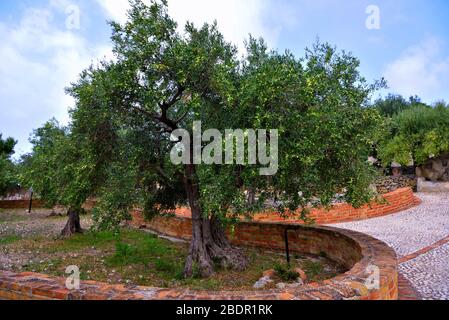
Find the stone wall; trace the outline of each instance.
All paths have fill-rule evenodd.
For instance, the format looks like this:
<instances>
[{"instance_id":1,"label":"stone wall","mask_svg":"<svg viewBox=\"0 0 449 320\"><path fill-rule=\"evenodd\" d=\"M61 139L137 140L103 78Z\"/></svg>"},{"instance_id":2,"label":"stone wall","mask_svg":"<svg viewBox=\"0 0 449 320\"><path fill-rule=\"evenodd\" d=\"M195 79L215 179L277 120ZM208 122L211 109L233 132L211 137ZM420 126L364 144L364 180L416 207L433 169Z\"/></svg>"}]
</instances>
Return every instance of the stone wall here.
<instances>
[{"instance_id":1,"label":"stone wall","mask_svg":"<svg viewBox=\"0 0 449 320\"><path fill-rule=\"evenodd\" d=\"M449 154L446 154L434 159L429 159L425 164L421 166L416 168L416 174L419 178L423 178L429 181L436 182L449 182Z\"/></svg>"},{"instance_id":2,"label":"stone wall","mask_svg":"<svg viewBox=\"0 0 449 320\"><path fill-rule=\"evenodd\" d=\"M419 178L417 186L418 192L427 193L436 193L449 192L449 182L438 182L428 181L423 178Z\"/></svg>"}]
</instances>

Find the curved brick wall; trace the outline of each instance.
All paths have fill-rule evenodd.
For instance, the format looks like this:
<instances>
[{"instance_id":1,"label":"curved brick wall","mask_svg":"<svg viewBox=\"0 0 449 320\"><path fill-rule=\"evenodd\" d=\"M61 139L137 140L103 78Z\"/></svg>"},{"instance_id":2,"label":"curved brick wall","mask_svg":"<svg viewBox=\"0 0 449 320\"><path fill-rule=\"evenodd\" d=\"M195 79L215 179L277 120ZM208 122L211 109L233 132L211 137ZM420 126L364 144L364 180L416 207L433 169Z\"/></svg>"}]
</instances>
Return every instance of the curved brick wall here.
<instances>
[{"instance_id":1,"label":"curved brick wall","mask_svg":"<svg viewBox=\"0 0 449 320\"><path fill-rule=\"evenodd\" d=\"M340 223L368 219L383 216L399 212L410 208L420 204L421 200L415 196L411 188L402 188L384 195L380 199L360 208L354 208L349 204L343 203L334 205L328 210L321 208L310 210L309 217L314 220L316 224L320 225ZM298 224L304 223L298 219L298 215L292 215L288 217L282 217L276 213L260 213L253 216L253 221L270 222L284 222ZM191 217L190 209L186 208L180 208L176 210L176 215L183 217Z\"/></svg>"},{"instance_id":2,"label":"curved brick wall","mask_svg":"<svg viewBox=\"0 0 449 320\"><path fill-rule=\"evenodd\" d=\"M182 300L200 299L265 300L332 300L350 299L361 300L394 300L398 298L398 281L397 260L395 252L384 243L369 236L360 233L327 227L323 228L304 227L299 225L289 234L291 251L318 254L325 253L331 258L345 264L349 271L332 279L294 289L261 291L239 291L221 292L195 291L187 289L169 289L116 285L112 285L91 281L82 281L80 291L70 291L65 289L65 279L31 273L17 274L0 270L0 299L107 299L122 300L134 299L157 300L171 299ZM272 250L284 248L284 229L293 225L276 223L240 223L231 237L234 244L263 247ZM179 218L160 217L147 224L149 228L167 235L188 238L190 234L191 221L187 218ZM368 290L364 284L371 273L369 266L378 266L380 273L380 288ZM139 212L133 212L137 224L141 216Z\"/></svg>"},{"instance_id":3,"label":"curved brick wall","mask_svg":"<svg viewBox=\"0 0 449 320\"><path fill-rule=\"evenodd\" d=\"M333 205L329 211L324 209L313 209L310 213L310 218L314 219L317 224L330 224L353 221L374 218L400 212L420 204L421 200L415 196L411 188L402 188L382 196L382 200L378 202L373 202L360 208L355 208L350 205L345 203ZM268 217L262 215L257 218L262 221ZM267 218L273 222L272 215ZM278 217L280 222L282 219Z\"/></svg>"},{"instance_id":4,"label":"curved brick wall","mask_svg":"<svg viewBox=\"0 0 449 320\"><path fill-rule=\"evenodd\" d=\"M243 291L221 292L197 291L186 289L169 289L116 285L112 285L91 281L82 281L80 291L70 291L65 288L65 279L31 273L17 274L0 270L0 299L126 299L144 299L148 300L177 299L188 300L193 299L274 300L278 299L285 300L295 299L306 300L326 299L387 300L394 300L398 298L398 276L396 252L384 243L367 235L347 230L342 230L330 227L304 227L292 221L284 222L271 222L257 221L240 223L232 234L228 233L231 240L235 245L253 246L275 250L284 250L284 228L294 228L289 233L290 251L317 254L325 253L328 257L345 265L349 271L332 279L294 289L262 291ZM345 208L342 212L346 219L360 219L374 217L402 210L418 203L410 189L401 189L385 196L388 204L375 204L370 207L358 209L358 214L352 211L345 205L336 205L333 210ZM189 239L191 235L191 221L187 210L180 210L176 217L158 217L149 222L145 221L141 212L137 210L132 213L134 226L147 228L162 234L178 238ZM371 275L372 267L378 267L380 272L380 286L369 290L365 285L367 278ZM326 224L333 220L327 217ZM331 211L331 216L337 215Z\"/></svg>"},{"instance_id":5,"label":"curved brick wall","mask_svg":"<svg viewBox=\"0 0 449 320\"><path fill-rule=\"evenodd\" d=\"M402 188L382 196L383 200L380 202L373 202L360 208L354 208L350 205L345 203L333 205L330 210L322 209L312 209L309 215L318 225L327 224L332 224L373 218L395 213L405 210L420 204L420 199L415 196L411 188ZM281 222L286 222L290 223L301 224L302 221L297 220L297 214L287 218L280 217L277 213L261 213L254 216L254 221ZM29 202L28 200L18 201L0 201L0 209L13 209L28 208ZM176 210L176 214L181 217L189 217L191 214L189 209L185 208L180 208ZM89 210L96 205L96 199L91 199L85 202L84 209ZM39 200L33 200L33 208L40 208L44 206L43 202Z\"/></svg>"},{"instance_id":6,"label":"curved brick wall","mask_svg":"<svg viewBox=\"0 0 449 320\"><path fill-rule=\"evenodd\" d=\"M29 207L29 200L0 200L0 209L28 209ZM44 202L40 200L36 199L37 200L33 200L32 205L33 208L43 208L44 206Z\"/></svg>"},{"instance_id":7,"label":"curved brick wall","mask_svg":"<svg viewBox=\"0 0 449 320\"><path fill-rule=\"evenodd\" d=\"M319 283L307 285L293 292L289 292L294 298L305 299L349 299L384 300L397 299L398 294L397 290L398 286L397 258L395 252L384 243L367 235L347 230L342 230L331 227L308 227L286 223L250 222L241 222L235 229L233 233L228 232L228 236L235 245L260 247L272 250L284 250L284 234L285 228L292 228L297 229L289 231L289 247L292 252L319 254L325 253L328 257L346 266L350 271L333 279ZM191 219L187 217L158 217L149 222L145 221L141 212L137 210L132 213L133 219L132 225L142 228L146 228L167 236L188 240L191 236ZM370 273L369 267L376 266L380 269L381 281L379 290L367 290L364 284ZM261 298L269 293L253 293L244 293L252 297L256 295ZM270 292L280 298L280 292Z\"/></svg>"}]
</instances>

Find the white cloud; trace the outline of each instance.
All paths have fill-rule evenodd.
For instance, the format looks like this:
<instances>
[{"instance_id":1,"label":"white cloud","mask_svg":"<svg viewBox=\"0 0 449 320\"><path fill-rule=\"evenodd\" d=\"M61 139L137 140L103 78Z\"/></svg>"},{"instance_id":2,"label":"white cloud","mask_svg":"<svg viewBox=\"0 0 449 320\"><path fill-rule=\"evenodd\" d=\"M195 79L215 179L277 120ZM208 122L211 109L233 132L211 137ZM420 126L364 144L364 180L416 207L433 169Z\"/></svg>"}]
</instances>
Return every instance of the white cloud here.
<instances>
[{"instance_id":1,"label":"white cloud","mask_svg":"<svg viewBox=\"0 0 449 320\"><path fill-rule=\"evenodd\" d=\"M275 47L280 30L280 26L272 27L265 23L265 18L269 15L272 8L269 0L229 0L225 1L219 0L168 0L169 12L178 23L180 27L184 27L185 23L189 21L193 22L196 26L200 26L206 22L211 23L216 19L220 30L228 41L230 41L242 49L244 40L247 39L249 34L258 37L262 35L271 47ZM97 0L110 18L122 23L126 21L126 14L128 6L128 0Z\"/></svg>"},{"instance_id":2,"label":"white cloud","mask_svg":"<svg viewBox=\"0 0 449 320\"><path fill-rule=\"evenodd\" d=\"M92 62L103 56L111 57L111 45L92 44L85 38L80 30L68 30L63 23L68 6L86 3L70 0L47 0L47 4L37 7L27 7L15 22L0 22L0 62L0 129L4 135L12 136L19 140L18 153L29 152L30 146L27 141L32 129L36 128L53 116L65 124L68 120L68 110L73 104L72 99L65 94L64 88L77 79L78 74ZM255 36L263 36L272 47L276 45L279 28L270 28L266 20L270 12L270 0L231 0L227 1L209 0L169 0L169 11L182 27L188 19L198 26L205 22L217 20L220 29L228 40L243 48L243 41L251 33ZM129 0L97 0L109 18L124 23Z\"/></svg>"},{"instance_id":3,"label":"white cloud","mask_svg":"<svg viewBox=\"0 0 449 320\"><path fill-rule=\"evenodd\" d=\"M5 135L10 135L19 140L18 152L24 152L29 151L28 136L32 129L40 126L45 121L54 116L65 124L68 120L68 108L74 105L71 98L65 94L64 88L77 79L79 73L98 57L106 55L110 48L101 46L91 47L84 38L77 33L64 29L60 29L55 26L55 10L60 10L67 1L59 0L51 0L48 7L40 8L28 8L23 14L18 25L7 25L0 23L0 62L0 109L1 113L0 124L1 129Z\"/></svg>"},{"instance_id":4,"label":"white cloud","mask_svg":"<svg viewBox=\"0 0 449 320\"><path fill-rule=\"evenodd\" d=\"M129 7L129 1L127 0L96 0L101 6L105 11L105 14L111 19L121 23L124 23L126 20L127 11Z\"/></svg>"},{"instance_id":5,"label":"white cloud","mask_svg":"<svg viewBox=\"0 0 449 320\"><path fill-rule=\"evenodd\" d=\"M434 38L430 38L425 41L417 45L410 47L403 52L398 59L387 65L383 75L388 82L389 87L398 93L406 96L418 95L425 101L434 102L434 97L438 97L442 99L448 99L447 85L449 82L449 57L441 57L443 43L438 39Z\"/></svg>"}]
</instances>

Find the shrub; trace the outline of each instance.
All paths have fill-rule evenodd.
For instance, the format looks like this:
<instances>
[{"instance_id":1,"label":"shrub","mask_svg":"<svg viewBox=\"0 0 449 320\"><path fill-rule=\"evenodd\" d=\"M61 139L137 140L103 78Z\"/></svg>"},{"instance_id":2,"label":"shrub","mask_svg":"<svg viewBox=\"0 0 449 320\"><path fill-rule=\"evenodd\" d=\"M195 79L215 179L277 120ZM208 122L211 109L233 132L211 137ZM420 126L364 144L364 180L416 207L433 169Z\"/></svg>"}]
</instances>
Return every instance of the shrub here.
<instances>
[{"instance_id":1,"label":"shrub","mask_svg":"<svg viewBox=\"0 0 449 320\"><path fill-rule=\"evenodd\" d=\"M396 115L391 119L389 132L380 144L379 149L379 156L384 166L388 166L393 162L397 162L402 165L407 165L413 160L416 165L422 165L430 158L437 157L449 151L449 106L441 102L432 107L419 104L405 110Z\"/></svg>"},{"instance_id":2,"label":"shrub","mask_svg":"<svg viewBox=\"0 0 449 320\"><path fill-rule=\"evenodd\" d=\"M291 267L287 265L277 264L274 269L276 273L281 279L281 280L289 282L291 281L295 281L299 278L300 274L295 271L291 270Z\"/></svg>"}]
</instances>

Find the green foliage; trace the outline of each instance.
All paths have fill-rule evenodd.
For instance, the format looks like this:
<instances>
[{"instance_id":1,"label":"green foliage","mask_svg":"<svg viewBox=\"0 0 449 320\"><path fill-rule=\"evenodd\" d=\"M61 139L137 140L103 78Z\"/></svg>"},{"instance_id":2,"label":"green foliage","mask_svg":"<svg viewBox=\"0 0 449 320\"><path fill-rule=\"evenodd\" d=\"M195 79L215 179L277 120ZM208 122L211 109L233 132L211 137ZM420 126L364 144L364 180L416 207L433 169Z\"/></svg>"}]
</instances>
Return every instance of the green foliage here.
<instances>
[{"instance_id":1,"label":"green foliage","mask_svg":"<svg viewBox=\"0 0 449 320\"><path fill-rule=\"evenodd\" d=\"M14 235L10 235L12 236L0 237L0 245L5 245L13 243L21 240L21 237Z\"/></svg>"},{"instance_id":2,"label":"green foliage","mask_svg":"<svg viewBox=\"0 0 449 320\"><path fill-rule=\"evenodd\" d=\"M379 99L375 102L374 106L380 113L382 115L386 117L392 117L406 110L416 106L424 106L419 97L415 96L416 97L410 97L408 101L400 95L389 94L385 99Z\"/></svg>"},{"instance_id":3,"label":"green foliage","mask_svg":"<svg viewBox=\"0 0 449 320\"><path fill-rule=\"evenodd\" d=\"M323 273L323 266L320 262L316 262L308 260L305 260L302 266L303 267L306 274L307 274L308 278L313 279Z\"/></svg>"},{"instance_id":4,"label":"green foliage","mask_svg":"<svg viewBox=\"0 0 449 320\"><path fill-rule=\"evenodd\" d=\"M185 168L171 164L169 155L172 148L171 134L177 127L191 130L193 121L201 119L204 129L278 129L280 134L278 175L268 178L259 176L259 166L219 165L197 165L194 181L199 187L201 208L205 217L214 216L223 222L235 222L238 215L259 210L267 198L277 199L280 211L297 208L315 200L314 204L328 205L336 193L344 192L346 200L357 206L371 199L368 188L374 173L365 161L378 133L382 117L375 108L367 108L371 94L385 83L368 84L358 71L360 61L348 53L338 51L330 45L317 43L300 60L289 52L269 51L263 40L249 39L246 58L238 59L236 47L225 41L216 24L206 24L199 28L187 22L182 33L177 32L177 25L169 15L165 1L152 1L149 6L138 0L133 0L126 24L111 23L115 59L87 68L67 91L76 100L76 106L71 112L71 124L66 128L51 120L32 137L33 153L23 159L21 177L24 186L33 186L37 193L50 205L58 203L79 208L88 197L96 196L101 202L93 213L97 230L112 230L129 218L129 209L136 205L143 206L148 217L167 212L188 202L184 187L186 177ZM247 202L247 190L257 194L256 204Z\"/></svg>"},{"instance_id":5,"label":"green foliage","mask_svg":"<svg viewBox=\"0 0 449 320\"><path fill-rule=\"evenodd\" d=\"M78 132L76 127L71 126L67 127L60 126L55 119L49 121L42 127L36 130L30 140L33 146L33 150L31 154L23 156L20 166L20 182L25 187L32 187L41 199L50 207L59 204L81 211L81 207L89 197L93 196L104 181L105 174L102 166L106 158L91 141L87 139L88 135Z\"/></svg>"},{"instance_id":6,"label":"green foliage","mask_svg":"<svg viewBox=\"0 0 449 320\"><path fill-rule=\"evenodd\" d=\"M449 151L449 106L441 102L432 107L420 104L413 106L394 116L391 120L389 132L383 140L379 148L379 156L386 167L394 161L407 166L413 159L416 165L421 165L430 158L436 157Z\"/></svg>"},{"instance_id":7,"label":"green foliage","mask_svg":"<svg viewBox=\"0 0 449 320\"><path fill-rule=\"evenodd\" d=\"M12 138L8 138L4 140L2 139L2 135L0 132L0 195L2 195L6 192L8 188L13 187L17 185L16 172L16 166L11 159L11 157L14 153L14 148L17 142Z\"/></svg>"},{"instance_id":8,"label":"green foliage","mask_svg":"<svg viewBox=\"0 0 449 320\"><path fill-rule=\"evenodd\" d=\"M78 251L93 247L98 248L107 248L112 243L118 241L118 235L112 232L87 232L82 235L78 234L66 239L54 242L54 246L47 248L47 252L71 252Z\"/></svg>"},{"instance_id":9,"label":"green foliage","mask_svg":"<svg viewBox=\"0 0 449 320\"><path fill-rule=\"evenodd\" d=\"M280 264L276 264L275 268L274 269L277 275L278 276L282 279L281 280L289 282L296 281L299 277L300 276L299 273L298 273L293 270L287 265Z\"/></svg>"},{"instance_id":10,"label":"green foliage","mask_svg":"<svg viewBox=\"0 0 449 320\"><path fill-rule=\"evenodd\" d=\"M3 155L10 156L14 154L14 148L17 143L14 139L10 137L4 140L2 139L2 135L0 132L0 155Z\"/></svg>"},{"instance_id":11,"label":"green foliage","mask_svg":"<svg viewBox=\"0 0 449 320\"><path fill-rule=\"evenodd\" d=\"M370 198L366 191L372 178L372 171L366 163L366 158L378 132L382 118L374 108L366 108L370 94L378 88L383 86L383 82L368 85L358 72L359 61L346 52L339 52L327 44L317 44L311 49L307 49L305 59L297 59L290 53L268 52L263 42L251 39L248 45L249 54L241 84L239 111L238 117L243 127L256 128L276 128L280 129L279 161L280 167L277 175L272 180L272 186L265 186L254 173L248 174L248 185L261 185L266 190L274 185L276 195L284 204L285 208L294 209L309 202L312 197L320 199L316 204L328 205L336 192L346 189L346 200L357 206Z\"/></svg>"},{"instance_id":12,"label":"green foliage","mask_svg":"<svg viewBox=\"0 0 449 320\"><path fill-rule=\"evenodd\" d=\"M66 163L61 163L66 155L65 148L68 146L66 129L60 127L57 121L54 119L45 124L42 128L35 130L33 136L30 140L33 146L33 153L22 156L22 161L20 165L20 177L21 185L27 188L33 187L34 191L51 206L57 204L62 196L59 187L60 180L58 175L64 172Z\"/></svg>"},{"instance_id":13,"label":"green foliage","mask_svg":"<svg viewBox=\"0 0 449 320\"><path fill-rule=\"evenodd\" d=\"M9 188L14 187L17 185L16 173L16 167L14 163L7 157L3 155L0 155L0 195L3 195Z\"/></svg>"}]
</instances>

